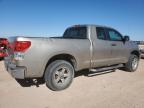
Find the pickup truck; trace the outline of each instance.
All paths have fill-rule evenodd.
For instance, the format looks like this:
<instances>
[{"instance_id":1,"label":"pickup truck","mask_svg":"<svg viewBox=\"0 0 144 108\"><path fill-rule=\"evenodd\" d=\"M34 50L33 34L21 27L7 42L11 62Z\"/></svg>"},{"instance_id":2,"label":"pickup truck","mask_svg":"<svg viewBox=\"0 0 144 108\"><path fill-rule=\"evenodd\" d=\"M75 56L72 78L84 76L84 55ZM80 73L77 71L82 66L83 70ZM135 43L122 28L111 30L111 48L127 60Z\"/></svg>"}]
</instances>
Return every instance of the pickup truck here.
<instances>
[{"instance_id":1,"label":"pickup truck","mask_svg":"<svg viewBox=\"0 0 144 108\"><path fill-rule=\"evenodd\" d=\"M116 30L110 27L95 25L75 25L67 28L62 37L23 37L21 36L9 38L9 42L10 44L7 50L8 55L5 59L5 66L8 72L16 79L30 79L43 78L48 88L54 91L57 91L65 89L69 87L73 80L75 73L81 70L87 69L90 71L104 70L120 68L120 64L126 70L130 72L134 72L137 68L139 63L140 53L137 45L129 40L129 36L123 36Z\"/></svg>"}]
</instances>

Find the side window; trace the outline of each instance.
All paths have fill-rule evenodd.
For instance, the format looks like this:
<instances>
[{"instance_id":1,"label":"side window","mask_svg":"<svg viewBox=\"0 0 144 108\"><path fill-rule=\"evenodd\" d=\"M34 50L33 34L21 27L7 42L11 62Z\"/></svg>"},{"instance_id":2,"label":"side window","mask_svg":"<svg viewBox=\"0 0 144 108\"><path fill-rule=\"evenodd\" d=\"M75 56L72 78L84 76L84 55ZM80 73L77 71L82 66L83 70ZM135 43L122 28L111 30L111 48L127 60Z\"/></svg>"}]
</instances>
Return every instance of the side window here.
<instances>
[{"instance_id":1,"label":"side window","mask_svg":"<svg viewBox=\"0 0 144 108\"><path fill-rule=\"evenodd\" d=\"M114 30L110 29L108 29L108 33L110 40L115 41L122 41L122 37L121 34Z\"/></svg>"},{"instance_id":2,"label":"side window","mask_svg":"<svg viewBox=\"0 0 144 108\"><path fill-rule=\"evenodd\" d=\"M97 37L97 38L102 40L106 40L106 36L105 31L104 29L100 27L96 27Z\"/></svg>"}]
</instances>

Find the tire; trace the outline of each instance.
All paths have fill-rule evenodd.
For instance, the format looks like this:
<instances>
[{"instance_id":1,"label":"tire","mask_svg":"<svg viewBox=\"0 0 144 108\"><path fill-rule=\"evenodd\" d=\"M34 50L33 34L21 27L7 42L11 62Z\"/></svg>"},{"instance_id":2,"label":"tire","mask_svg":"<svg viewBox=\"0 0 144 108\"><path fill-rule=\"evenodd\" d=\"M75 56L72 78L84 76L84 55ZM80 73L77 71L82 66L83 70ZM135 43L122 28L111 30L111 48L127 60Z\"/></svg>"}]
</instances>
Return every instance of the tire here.
<instances>
[{"instance_id":1,"label":"tire","mask_svg":"<svg viewBox=\"0 0 144 108\"><path fill-rule=\"evenodd\" d=\"M50 89L54 91L58 91L63 90L69 87L73 80L74 76L74 69L72 65L68 62L63 60L57 60L53 62L49 65L48 66L46 69L44 76L45 82L46 82L46 86Z\"/></svg>"},{"instance_id":2,"label":"tire","mask_svg":"<svg viewBox=\"0 0 144 108\"><path fill-rule=\"evenodd\" d=\"M125 70L129 72L133 72L137 70L139 62L139 59L137 55L131 54L128 61L125 65Z\"/></svg>"}]
</instances>

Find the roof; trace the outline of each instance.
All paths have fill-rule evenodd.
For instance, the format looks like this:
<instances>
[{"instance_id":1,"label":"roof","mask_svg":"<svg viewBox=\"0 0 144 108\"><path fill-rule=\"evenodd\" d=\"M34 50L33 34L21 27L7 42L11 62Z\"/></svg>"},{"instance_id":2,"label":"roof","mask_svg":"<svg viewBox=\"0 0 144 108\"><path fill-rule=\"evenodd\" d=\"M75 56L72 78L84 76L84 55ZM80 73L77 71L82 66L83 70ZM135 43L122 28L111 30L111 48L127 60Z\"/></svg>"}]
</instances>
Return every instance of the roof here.
<instances>
[{"instance_id":1,"label":"roof","mask_svg":"<svg viewBox=\"0 0 144 108\"><path fill-rule=\"evenodd\" d=\"M114 29L113 28L108 26L102 25L90 24L77 24L70 27L80 26L81 27L90 26L101 27L110 28Z\"/></svg>"}]
</instances>

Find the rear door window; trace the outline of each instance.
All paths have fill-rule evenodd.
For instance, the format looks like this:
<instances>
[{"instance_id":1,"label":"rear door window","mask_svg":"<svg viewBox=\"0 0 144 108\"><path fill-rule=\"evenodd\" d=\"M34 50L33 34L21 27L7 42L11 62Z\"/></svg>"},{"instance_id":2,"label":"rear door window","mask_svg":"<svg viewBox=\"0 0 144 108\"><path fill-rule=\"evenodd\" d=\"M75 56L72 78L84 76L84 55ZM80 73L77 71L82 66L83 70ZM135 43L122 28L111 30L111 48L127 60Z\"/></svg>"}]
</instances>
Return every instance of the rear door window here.
<instances>
[{"instance_id":1,"label":"rear door window","mask_svg":"<svg viewBox=\"0 0 144 108\"><path fill-rule=\"evenodd\" d=\"M96 27L97 38L101 40L106 40L106 34L104 28L100 27Z\"/></svg>"}]
</instances>

